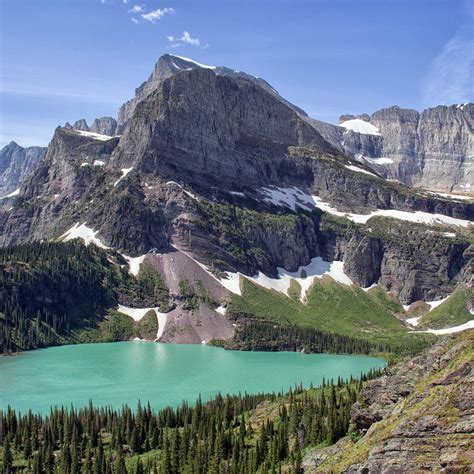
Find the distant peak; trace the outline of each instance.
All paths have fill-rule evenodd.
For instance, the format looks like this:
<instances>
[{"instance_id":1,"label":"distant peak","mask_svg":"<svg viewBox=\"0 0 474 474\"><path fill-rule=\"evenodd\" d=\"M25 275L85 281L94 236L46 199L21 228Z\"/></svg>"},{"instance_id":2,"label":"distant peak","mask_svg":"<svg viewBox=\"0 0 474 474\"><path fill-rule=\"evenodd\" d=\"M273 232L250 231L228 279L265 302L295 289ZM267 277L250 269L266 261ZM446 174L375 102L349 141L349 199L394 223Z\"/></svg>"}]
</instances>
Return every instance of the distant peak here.
<instances>
[{"instance_id":1,"label":"distant peak","mask_svg":"<svg viewBox=\"0 0 474 474\"><path fill-rule=\"evenodd\" d=\"M211 69L217 69L217 67L215 66L206 65L202 63L196 61L190 58L185 57L172 54L168 54L167 56L183 61L187 63L192 63L192 64L202 68ZM181 68L175 64L173 65L179 69Z\"/></svg>"}]
</instances>

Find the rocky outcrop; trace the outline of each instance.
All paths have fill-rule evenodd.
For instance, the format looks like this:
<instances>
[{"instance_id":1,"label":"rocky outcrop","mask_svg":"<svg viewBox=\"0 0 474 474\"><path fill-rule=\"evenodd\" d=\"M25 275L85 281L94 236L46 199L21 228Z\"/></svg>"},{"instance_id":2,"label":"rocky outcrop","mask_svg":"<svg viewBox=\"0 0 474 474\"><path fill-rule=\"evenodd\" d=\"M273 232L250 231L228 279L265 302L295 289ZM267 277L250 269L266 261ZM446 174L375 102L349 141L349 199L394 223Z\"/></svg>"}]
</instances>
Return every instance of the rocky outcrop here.
<instances>
[{"instance_id":1,"label":"rocky outcrop","mask_svg":"<svg viewBox=\"0 0 474 474\"><path fill-rule=\"evenodd\" d=\"M90 132L96 133L109 136L115 136L117 128L117 123L115 119L111 117L102 117L98 119L95 119L93 123L90 128Z\"/></svg>"},{"instance_id":2,"label":"rocky outcrop","mask_svg":"<svg viewBox=\"0 0 474 474\"><path fill-rule=\"evenodd\" d=\"M358 441L348 438L341 439L335 446L311 453L304 459L305 472L333 472L356 473L379 472L468 472L474 461L473 437L474 427L474 353L474 330L454 336L450 336L412 359L389 370L386 375L369 383L362 393L361 400L352 406L351 417L354 431L364 434Z\"/></svg>"},{"instance_id":3,"label":"rocky outcrop","mask_svg":"<svg viewBox=\"0 0 474 474\"><path fill-rule=\"evenodd\" d=\"M19 188L22 181L33 172L46 152L46 148L42 147L29 147L25 148L12 141L0 151L0 197L4 197Z\"/></svg>"},{"instance_id":4,"label":"rocky outcrop","mask_svg":"<svg viewBox=\"0 0 474 474\"><path fill-rule=\"evenodd\" d=\"M68 122L66 122L63 128L81 131L91 132L112 137L112 136L116 135L117 129L117 122L113 117L105 116L100 118L96 118L90 127L87 123L85 119L78 120L72 125Z\"/></svg>"}]
</instances>

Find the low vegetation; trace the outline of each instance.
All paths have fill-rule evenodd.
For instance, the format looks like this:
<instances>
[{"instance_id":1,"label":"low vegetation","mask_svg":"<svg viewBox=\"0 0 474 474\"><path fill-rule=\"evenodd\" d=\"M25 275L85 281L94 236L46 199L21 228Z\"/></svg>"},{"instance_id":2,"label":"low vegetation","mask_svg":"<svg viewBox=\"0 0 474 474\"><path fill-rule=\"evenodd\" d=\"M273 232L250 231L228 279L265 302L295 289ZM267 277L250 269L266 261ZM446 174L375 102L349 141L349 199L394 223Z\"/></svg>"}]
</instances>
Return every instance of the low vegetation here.
<instances>
[{"instance_id":1,"label":"low vegetation","mask_svg":"<svg viewBox=\"0 0 474 474\"><path fill-rule=\"evenodd\" d=\"M395 318L394 314L403 312L403 308L380 289L376 289L366 292L358 288L350 287L340 284L329 278L323 278L315 281L308 293L306 304L275 291L265 289L247 280L242 280L243 296L233 295L229 305L228 314L238 319L262 319L285 325L314 329L322 332L341 335L368 342L372 350L408 354L417 352L434 340L433 336L422 334L413 334L402 322Z\"/></svg>"},{"instance_id":2,"label":"low vegetation","mask_svg":"<svg viewBox=\"0 0 474 474\"><path fill-rule=\"evenodd\" d=\"M468 307L474 300L474 288L470 288L464 285L461 285L456 288L446 301L423 316L419 324L419 328L431 328L433 329L451 327L461 325L473 319L473 315L469 311Z\"/></svg>"}]
</instances>

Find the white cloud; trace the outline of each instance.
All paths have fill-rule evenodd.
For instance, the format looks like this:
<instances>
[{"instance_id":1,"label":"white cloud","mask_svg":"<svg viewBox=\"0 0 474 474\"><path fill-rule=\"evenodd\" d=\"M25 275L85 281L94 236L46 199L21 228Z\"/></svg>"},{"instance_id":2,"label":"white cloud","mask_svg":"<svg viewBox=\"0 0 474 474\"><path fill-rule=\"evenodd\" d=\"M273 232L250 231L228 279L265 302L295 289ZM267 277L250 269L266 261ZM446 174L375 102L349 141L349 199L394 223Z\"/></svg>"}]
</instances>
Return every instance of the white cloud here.
<instances>
[{"instance_id":1,"label":"white cloud","mask_svg":"<svg viewBox=\"0 0 474 474\"><path fill-rule=\"evenodd\" d=\"M167 14L172 14L176 11L172 8L165 8L163 9L158 9L145 14L141 14L142 18L153 23L154 23L159 20L164 16Z\"/></svg>"},{"instance_id":2,"label":"white cloud","mask_svg":"<svg viewBox=\"0 0 474 474\"><path fill-rule=\"evenodd\" d=\"M188 31L184 31L182 36L180 39L182 42L193 45L198 46L200 45L200 41L199 38L192 38Z\"/></svg>"},{"instance_id":3,"label":"white cloud","mask_svg":"<svg viewBox=\"0 0 474 474\"><path fill-rule=\"evenodd\" d=\"M131 13L140 13L144 11L144 6L139 5L135 5L128 11Z\"/></svg>"},{"instance_id":4,"label":"white cloud","mask_svg":"<svg viewBox=\"0 0 474 474\"><path fill-rule=\"evenodd\" d=\"M424 84L423 98L424 106L430 106L444 104L448 105L458 103L469 102L473 100L474 92L472 82L474 75L474 42L472 35L468 29L460 29L443 47L432 63L430 70Z\"/></svg>"},{"instance_id":5,"label":"white cloud","mask_svg":"<svg viewBox=\"0 0 474 474\"><path fill-rule=\"evenodd\" d=\"M135 18L131 18L131 21L136 24L138 23L138 20Z\"/></svg>"},{"instance_id":6,"label":"white cloud","mask_svg":"<svg viewBox=\"0 0 474 474\"><path fill-rule=\"evenodd\" d=\"M197 38L193 38L188 31L184 31L181 37L176 37L171 35L166 38L171 42L177 43L172 45L172 47L178 47L180 43L185 44L189 44L195 46L200 46L200 39L196 37Z\"/></svg>"}]
</instances>

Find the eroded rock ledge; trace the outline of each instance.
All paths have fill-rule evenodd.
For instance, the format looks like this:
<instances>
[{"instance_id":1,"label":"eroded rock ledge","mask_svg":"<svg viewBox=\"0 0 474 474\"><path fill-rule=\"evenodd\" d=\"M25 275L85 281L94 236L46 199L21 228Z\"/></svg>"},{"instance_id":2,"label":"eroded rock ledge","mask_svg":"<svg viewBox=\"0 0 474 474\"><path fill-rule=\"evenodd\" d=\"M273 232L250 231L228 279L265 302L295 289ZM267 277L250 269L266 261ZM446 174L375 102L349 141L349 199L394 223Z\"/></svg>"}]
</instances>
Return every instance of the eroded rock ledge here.
<instances>
[{"instance_id":1,"label":"eroded rock ledge","mask_svg":"<svg viewBox=\"0 0 474 474\"><path fill-rule=\"evenodd\" d=\"M362 397L352 408L351 417L354 428L354 436L342 439L335 445L309 454L304 461L305 472L389 473L424 472L471 472L474 460L474 331L468 331L458 335L446 337L439 343L412 359L395 367L386 375L369 383L362 393Z\"/></svg>"}]
</instances>

